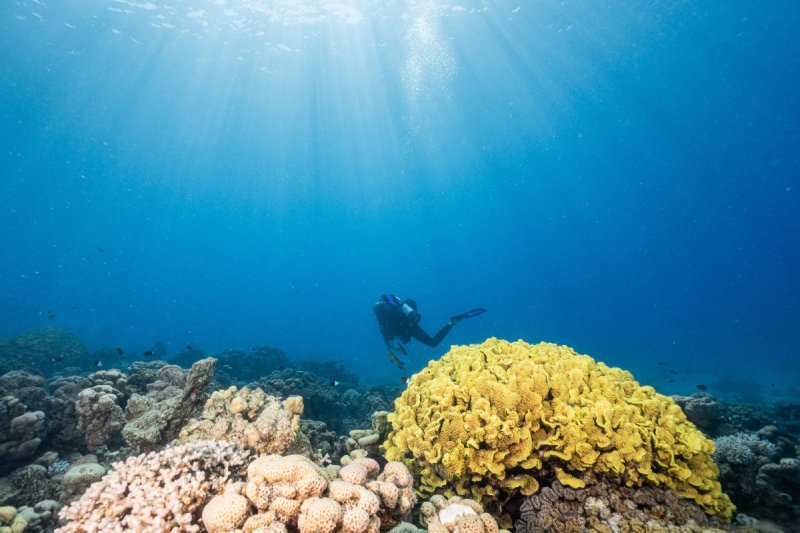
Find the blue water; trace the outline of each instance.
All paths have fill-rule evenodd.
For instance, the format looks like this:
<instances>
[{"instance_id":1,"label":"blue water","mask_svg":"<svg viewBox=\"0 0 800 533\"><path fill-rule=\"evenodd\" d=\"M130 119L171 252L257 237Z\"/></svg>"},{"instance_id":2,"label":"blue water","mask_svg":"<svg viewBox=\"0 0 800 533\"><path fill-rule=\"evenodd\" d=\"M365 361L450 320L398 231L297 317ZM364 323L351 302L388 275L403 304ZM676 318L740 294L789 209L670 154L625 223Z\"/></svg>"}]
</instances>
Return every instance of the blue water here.
<instances>
[{"instance_id":1,"label":"blue water","mask_svg":"<svg viewBox=\"0 0 800 533\"><path fill-rule=\"evenodd\" d=\"M752 386L767 397L795 394L800 371L800 43L800 9L796 2L608 1L287 1L7 0L0 9L0 337L9 338L39 327L64 327L77 333L90 347L119 346L141 351L161 339L173 353L188 343L209 351L263 344L279 346L295 357L332 357L363 373L362 384L396 381L400 373L385 355L370 305L386 291L417 299L426 330L433 333L453 314L481 305L490 312L458 325L438 349L409 344L411 372L443 353L451 343L477 343L489 336L563 343L632 372L665 393L691 392L700 381L723 394Z\"/></svg>"}]
</instances>

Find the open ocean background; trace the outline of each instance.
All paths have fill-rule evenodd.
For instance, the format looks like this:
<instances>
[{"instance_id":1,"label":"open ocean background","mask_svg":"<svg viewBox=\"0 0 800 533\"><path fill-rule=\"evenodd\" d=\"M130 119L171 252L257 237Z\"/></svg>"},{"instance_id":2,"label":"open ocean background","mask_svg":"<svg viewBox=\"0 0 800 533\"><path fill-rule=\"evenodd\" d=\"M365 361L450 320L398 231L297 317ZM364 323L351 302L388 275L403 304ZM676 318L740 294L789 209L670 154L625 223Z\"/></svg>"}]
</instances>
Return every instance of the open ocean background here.
<instances>
[{"instance_id":1,"label":"open ocean background","mask_svg":"<svg viewBox=\"0 0 800 533\"><path fill-rule=\"evenodd\" d=\"M800 395L800 41L800 5L795 1L464 1L6 0L0 4L0 338L11 338L36 328L59 327L76 332L90 348L123 346L139 353L160 339L173 354L189 343L208 352L266 344L282 348L292 357L334 358L362 374L362 384L398 382L400 372L387 358L370 308L381 292L417 299L423 327L432 334L452 315L480 305L490 312L458 325L437 349L409 344L411 372L444 353L451 343L476 343L490 336L568 344L669 393L689 393L701 382L718 396L752 393L764 399Z\"/></svg>"}]
</instances>

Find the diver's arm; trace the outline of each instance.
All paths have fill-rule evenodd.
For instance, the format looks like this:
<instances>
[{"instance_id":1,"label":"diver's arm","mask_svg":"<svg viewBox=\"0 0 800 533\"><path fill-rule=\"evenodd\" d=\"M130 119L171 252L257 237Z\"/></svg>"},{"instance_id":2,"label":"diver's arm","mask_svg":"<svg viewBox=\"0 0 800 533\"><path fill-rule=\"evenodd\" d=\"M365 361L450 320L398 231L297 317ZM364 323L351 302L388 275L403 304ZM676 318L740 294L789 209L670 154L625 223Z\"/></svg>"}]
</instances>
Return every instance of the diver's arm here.
<instances>
[{"instance_id":1,"label":"diver's arm","mask_svg":"<svg viewBox=\"0 0 800 533\"><path fill-rule=\"evenodd\" d=\"M419 325L414 325L412 332L413 338L430 347L435 347L440 343L453 327L451 323L448 323L438 331L434 337L430 337Z\"/></svg>"}]
</instances>

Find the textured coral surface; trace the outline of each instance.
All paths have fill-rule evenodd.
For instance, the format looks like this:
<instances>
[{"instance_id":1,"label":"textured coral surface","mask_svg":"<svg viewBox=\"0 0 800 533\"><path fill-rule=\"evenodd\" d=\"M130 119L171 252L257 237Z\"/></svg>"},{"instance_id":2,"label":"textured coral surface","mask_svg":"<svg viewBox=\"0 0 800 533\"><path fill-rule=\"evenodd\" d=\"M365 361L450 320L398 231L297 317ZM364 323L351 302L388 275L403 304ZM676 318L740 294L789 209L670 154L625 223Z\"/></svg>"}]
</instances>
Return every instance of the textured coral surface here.
<instances>
[{"instance_id":1,"label":"textured coral surface","mask_svg":"<svg viewBox=\"0 0 800 533\"><path fill-rule=\"evenodd\" d=\"M652 387L640 386L628 372L602 364L565 346L545 343L533 345L520 341L512 343L492 338L479 345L455 346L439 360L433 361L410 381L407 389L397 401L390 418L393 428L385 444L387 459L404 461L418 477L421 494L437 491L473 497L477 500L504 500L514 493L536 494L543 479L556 479L567 487L582 488L601 475L631 487L647 485L669 488L679 496L696 502L709 514L729 519L734 509L718 483L718 470L711 457L715 446L686 417L674 400L656 393Z\"/></svg>"}]
</instances>

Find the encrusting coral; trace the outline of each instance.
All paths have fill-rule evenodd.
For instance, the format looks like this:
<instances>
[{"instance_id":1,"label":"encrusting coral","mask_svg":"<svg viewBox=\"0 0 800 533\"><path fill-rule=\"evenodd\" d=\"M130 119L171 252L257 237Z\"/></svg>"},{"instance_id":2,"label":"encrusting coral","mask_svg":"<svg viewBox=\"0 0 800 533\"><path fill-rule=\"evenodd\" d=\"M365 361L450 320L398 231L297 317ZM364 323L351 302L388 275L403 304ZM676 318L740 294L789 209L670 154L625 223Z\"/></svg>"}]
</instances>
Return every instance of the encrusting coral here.
<instances>
[{"instance_id":1,"label":"encrusting coral","mask_svg":"<svg viewBox=\"0 0 800 533\"><path fill-rule=\"evenodd\" d=\"M514 493L529 496L539 491L540 481L556 479L563 485L578 489L593 483L597 476L609 478L631 488L646 485L669 488L682 498L696 502L706 513L730 519L734 508L718 482L718 470L711 457L715 446L686 417L674 400L656 393L652 387L640 386L629 372L602 364L565 346L543 343L534 346L522 341L511 343L492 338L480 345L458 346L411 378L389 418L393 429L384 445L388 460L404 461L421 481L418 490L423 494L439 492L469 496L486 505L487 501L504 502Z\"/></svg>"},{"instance_id":2,"label":"encrusting coral","mask_svg":"<svg viewBox=\"0 0 800 533\"><path fill-rule=\"evenodd\" d=\"M214 392L206 402L201 418L190 420L181 430L178 436L179 442L186 442L210 439L232 442L240 447L250 449L259 454L282 454L293 444L300 429L300 416L303 411L303 399L296 395L281 401L275 397L267 395L260 389L254 389L230 387L229 389Z\"/></svg>"},{"instance_id":3,"label":"encrusting coral","mask_svg":"<svg viewBox=\"0 0 800 533\"><path fill-rule=\"evenodd\" d=\"M228 443L213 441L201 441L132 457L113 465L113 470L88 488L82 497L60 511L59 517L67 523L56 531L62 533L77 533L91 531L107 533L134 531L141 533L155 533L170 531L177 533L198 531L197 523L203 506L230 479L240 476L250 455Z\"/></svg>"},{"instance_id":4,"label":"encrusting coral","mask_svg":"<svg viewBox=\"0 0 800 533\"><path fill-rule=\"evenodd\" d=\"M339 478L328 480L329 474L305 457L298 455L283 456L274 454L261 456L249 465L246 484L232 484L224 493L213 498L203 509L203 524L210 533L221 533L239 529L246 533L268 531L272 532L329 533L337 532L358 533L385 531L410 512L415 502L412 475L402 463L387 463L381 473L378 462L365 458L357 459L339 471ZM256 511L253 515L250 510L251 505Z\"/></svg>"}]
</instances>

